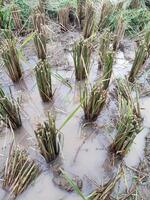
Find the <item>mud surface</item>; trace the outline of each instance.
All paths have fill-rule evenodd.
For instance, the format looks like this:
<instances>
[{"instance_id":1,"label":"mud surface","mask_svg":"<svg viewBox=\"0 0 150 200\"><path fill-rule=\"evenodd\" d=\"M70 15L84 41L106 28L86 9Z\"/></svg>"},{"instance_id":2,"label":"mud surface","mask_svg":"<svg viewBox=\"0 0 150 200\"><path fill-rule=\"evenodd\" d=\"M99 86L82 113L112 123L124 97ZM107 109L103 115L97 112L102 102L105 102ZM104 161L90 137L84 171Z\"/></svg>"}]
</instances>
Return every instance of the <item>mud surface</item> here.
<instances>
[{"instance_id":1,"label":"mud surface","mask_svg":"<svg viewBox=\"0 0 150 200\"><path fill-rule=\"evenodd\" d=\"M33 41L27 44L23 50L25 56L22 58L23 77L20 83L14 85L1 67L0 82L7 93L11 87L13 96L20 98L21 106L20 104L23 127L17 130L14 135L7 129L2 129L0 135L0 154L2 162L0 162L0 169L2 170L8 153L9 145L14 137L17 144L21 145L28 150L29 154L39 163L43 171L33 184L21 195L16 199L21 200L39 200L43 199L62 200L78 200L81 198L74 193L67 193L56 186L53 181L54 176L53 171L49 166L47 166L44 160L40 155L37 148L34 132L37 123L46 119L48 110L56 116L56 124L58 129L61 127L67 116L79 106L80 96L79 98L80 90L79 84L75 80L73 62L71 49L74 42L81 35L77 32L71 32L61 33L59 27L52 22L48 27L49 40L47 45L48 47L48 59L51 65L53 75L52 79L54 95L54 100L50 103L43 104L39 95L34 74L34 68L38 60L37 59ZM54 163L57 164L61 161L61 165L67 173L73 176L77 176L81 179L83 184L82 191L87 195L99 186L106 182L113 177L117 170L116 166L113 167L110 162L110 156L108 152L108 148L116 134L115 129L115 124L117 116L117 108L115 100L112 96L115 78L120 77L126 77L132 65L134 52L135 48L129 49L129 44L125 43L123 51L119 50L116 56L110 88L110 93L108 97L106 105L95 123L85 126L83 119L83 112L81 107L71 119L61 130L63 136L61 157ZM149 144L150 114L150 96L141 96L140 101L141 110L144 121L144 128L141 133L137 136L131 148L131 150L125 158L124 161L126 168L138 168L140 162L146 159L148 171L150 166L149 162L150 148ZM92 84L102 74L98 69L97 50L94 50L91 65L91 71L89 79ZM143 91L149 90L149 81L147 68L146 66L138 81ZM121 193L126 193L127 189L126 181L122 180L116 188L116 192ZM126 170L126 178L129 188L132 182L133 171ZM0 199L6 199L6 193L0 189ZM63 79L63 83L55 77L58 73ZM150 187L147 180L146 185L143 190L144 192ZM145 147L145 139L147 135L147 142Z\"/></svg>"}]
</instances>

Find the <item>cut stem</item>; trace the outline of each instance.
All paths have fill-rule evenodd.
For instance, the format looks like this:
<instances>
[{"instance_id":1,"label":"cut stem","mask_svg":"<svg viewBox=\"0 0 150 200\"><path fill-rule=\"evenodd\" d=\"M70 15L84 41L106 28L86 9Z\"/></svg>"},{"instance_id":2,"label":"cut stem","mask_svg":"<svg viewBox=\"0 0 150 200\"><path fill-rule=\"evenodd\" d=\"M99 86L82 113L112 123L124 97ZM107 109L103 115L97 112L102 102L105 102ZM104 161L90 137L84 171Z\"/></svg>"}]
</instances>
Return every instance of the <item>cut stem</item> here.
<instances>
[{"instance_id":1,"label":"cut stem","mask_svg":"<svg viewBox=\"0 0 150 200\"><path fill-rule=\"evenodd\" d=\"M3 187L4 189L8 189L10 192L10 196L14 199L16 199L19 194L20 194L33 182L40 172L39 168L32 159L30 159L26 151L21 149L19 146L16 147L13 145L10 150L8 159L7 159L4 171L3 180Z\"/></svg>"},{"instance_id":2,"label":"cut stem","mask_svg":"<svg viewBox=\"0 0 150 200\"><path fill-rule=\"evenodd\" d=\"M2 89L1 87L0 89L0 112L1 118L7 126L11 128L12 127L14 129L19 128L22 124L20 115L20 111L19 107L15 102L13 98L10 98L6 97L6 96L3 90Z\"/></svg>"},{"instance_id":3,"label":"cut stem","mask_svg":"<svg viewBox=\"0 0 150 200\"><path fill-rule=\"evenodd\" d=\"M91 46L90 42L86 40L80 39L80 41L76 42L75 43L73 49L73 57L75 69L75 75L77 80L82 80L86 78L87 78L90 68L91 52Z\"/></svg>"},{"instance_id":4,"label":"cut stem","mask_svg":"<svg viewBox=\"0 0 150 200\"><path fill-rule=\"evenodd\" d=\"M133 65L132 66L131 70L129 74L128 80L131 82L134 82L137 75L145 61L146 55L147 57L147 52L145 46L145 44L141 44L138 48L136 52L136 53Z\"/></svg>"},{"instance_id":5,"label":"cut stem","mask_svg":"<svg viewBox=\"0 0 150 200\"><path fill-rule=\"evenodd\" d=\"M83 36L85 39L91 37L95 30L95 11L93 6L92 3L88 3L90 2L86 3L86 9L85 16L84 25L83 32Z\"/></svg>"},{"instance_id":6,"label":"cut stem","mask_svg":"<svg viewBox=\"0 0 150 200\"><path fill-rule=\"evenodd\" d=\"M10 39L9 35L7 39L3 40L2 45L2 58L9 75L12 81L15 82L19 80L22 76L21 66L20 66L18 53L14 43L14 41L12 37Z\"/></svg>"},{"instance_id":7,"label":"cut stem","mask_svg":"<svg viewBox=\"0 0 150 200\"><path fill-rule=\"evenodd\" d=\"M35 69L36 74L36 78L39 91L41 97L43 101L43 102L47 102L52 100L53 95L52 91L51 74L51 68L47 60L43 60L39 62Z\"/></svg>"},{"instance_id":8,"label":"cut stem","mask_svg":"<svg viewBox=\"0 0 150 200\"><path fill-rule=\"evenodd\" d=\"M37 140L40 151L40 152L45 159L47 163L54 161L59 154L60 150L60 144L58 136L58 130L56 129L54 117L49 114L48 117L48 121L47 121L42 124L38 124L37 129L35 132L35 133Z\"/></svg>"},{"instance_id":9,"label":"cut stem","mask_svg":"<svg viewBox=\"0 0 150 200\"><path fill-rule=\"evenodd\" d=\"M44 34L42 33L40 33L36 32L34 36L34 42L36 49L38 58L42 60L46 59L47 50L46 47L46 38Z\"/></svg>"},{"instance_id":10,"label":"cut stem","mask_svg":"<svg viewBox=\"0 0 150 200\"><path fill-rule=\"evenodd\" d=\"M106 90L103 89L99 84L95 84L91 90L90 92L89 89L86 85L82 94L81 95L81 104L83 108L85 117L85 120L90 121L88 122L94 121L96 120L100 113L103 108L104 105L106 100L107 95Z\"/></svg>"}]
</instances>

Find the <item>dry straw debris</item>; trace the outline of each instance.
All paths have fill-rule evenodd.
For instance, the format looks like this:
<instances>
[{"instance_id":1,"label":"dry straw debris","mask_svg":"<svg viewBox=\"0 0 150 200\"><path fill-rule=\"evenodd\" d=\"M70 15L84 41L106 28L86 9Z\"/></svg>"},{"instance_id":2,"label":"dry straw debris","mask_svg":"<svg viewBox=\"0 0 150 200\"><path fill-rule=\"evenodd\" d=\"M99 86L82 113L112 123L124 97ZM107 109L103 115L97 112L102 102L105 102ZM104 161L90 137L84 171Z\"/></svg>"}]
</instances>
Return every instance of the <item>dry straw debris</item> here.
<instances>
[{"instance_id":1,"label":"dry straw debris","mask_svg":"<svg viewBox=\"0 0 150 200\"><path fill-rule=\"evenodd\" d=\"M7 159L4 171L3 180L3 188L10 191L10 199L16 199L18 195L22 193L35 179L39 174L40 172L39 168L35 162L30 158L29 157L26 151L22 149L18 146L12 145L12 146L9 153L8 159Z\"/></svg>"}]
</instances>

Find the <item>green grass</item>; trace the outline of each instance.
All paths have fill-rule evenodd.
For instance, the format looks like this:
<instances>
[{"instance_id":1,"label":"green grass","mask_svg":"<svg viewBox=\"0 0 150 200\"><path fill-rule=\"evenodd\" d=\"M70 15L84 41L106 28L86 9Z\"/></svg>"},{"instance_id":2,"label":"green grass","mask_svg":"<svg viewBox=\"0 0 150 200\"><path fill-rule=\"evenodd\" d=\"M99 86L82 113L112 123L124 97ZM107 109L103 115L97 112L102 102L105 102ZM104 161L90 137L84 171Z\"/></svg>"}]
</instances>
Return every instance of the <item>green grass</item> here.
<instances>
[{"instance_id":1,"label":"green grass","mask_svg":"<svg viewBox=\"0 0 150 200\"><path fill-rule=\"evenodd\" d=\"M29 4L27 4L25 0L14 0L13 2L12 0L10 4L3 5L5 6L2 5L0 8L0 15L2 20L1 27L4 29L9 27L10 28L13 30L14 29L14 25L12 17L12 7L15 3L17 6L19 11L20 11L21 18L23 25L27 21L30 15L32 9L31 8ZM27 28L28 26L28 22L25 27Z\"/></svg>"},{"instance_id":2,"label":"green grass","mask_svg":"<svg viewBox=\"0 0 150 200\"><path fill-rule=\"evenodd\" d=\"M110 26L112 31L115 29L118 17L123 13L123 17L127 24L126 33L128 35L133 35L138 33L145 28L150 20L150 10L146 8L148 7L142 6L139 8L135 9L131 9L128 7L127 9L119 10L114 10L111 14L106 17L105 21L105 25L103 28L107 27L105 26ZM0 15L2 24L2 28L11 27L13 30L14 26L11 14L11 10L12 3L14 3L19 7L20 11L21 17L23 24L26 23L25 27L26 28L30 27L29 23L27 23L26 22L31 14L33 8L34 8L38 5L38 1L37 0L33 1L27 0L15 0L11 2L11 4L6 4L5 6L1 6L0 11ZM67 5L69 5L76 9L77 7L77 0L58 0L56 1L52 0L51 2L47 1L47 9L50 15L54 13L55 17L56 16L58 11L62 8L63 8ZM92 2L97 2L97 0L93 0Z\"/></svg>"},{"instance_id":3,"label":"green grass","mask_svg":"<svg viewBox=\"0 0 150 200\"><path fill-rule=\"evenodd\" d=\"M146 28L148 24L150 21L150 11L148 9L144 8L139 8L137 9L127 9L118 11L114 11L110 16L108 19L108 24L111 28L112 31L114 31L117 23L118 16L122 15L123 18L126 24L126 35L133 35L137 34L145 28Z\"/></svg>"},{"instance_id":4,"label":"green grass","mask_svg":"<svg viewBox=\"0 0 150 200\"><path fill-rule=\"evenodd\" d=\"M68 5L70 5L75 8L76 8L77 4L77 1L75 0L56 0L58 1L53 0L49 2L47 8L49 10L58 12L60 9Z\"/></svg>"}]
</instances>

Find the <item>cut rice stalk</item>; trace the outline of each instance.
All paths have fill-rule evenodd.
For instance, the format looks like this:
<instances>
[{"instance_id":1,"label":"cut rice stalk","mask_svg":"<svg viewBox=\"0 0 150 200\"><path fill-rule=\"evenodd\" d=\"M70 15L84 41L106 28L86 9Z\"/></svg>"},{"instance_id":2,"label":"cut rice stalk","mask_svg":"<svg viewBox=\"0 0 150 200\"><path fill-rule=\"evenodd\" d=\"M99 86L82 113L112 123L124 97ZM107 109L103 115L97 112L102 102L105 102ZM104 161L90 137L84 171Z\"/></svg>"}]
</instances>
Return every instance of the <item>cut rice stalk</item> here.
<instances>
[{"instance_id":1,"label":"cut rice stalk","mask_svg":"<svg viewBox=\"0 0 150 200\"><path fill-rule=\"evenodd\" d=\"M60 149L60 142L58 136L58 130L57 130L55 125L55 121L52 115L49 114L48 117L48 121L47 121L42 124L38 124L37 129L35 132L35 133L37 140L41 155L45 158L46 162L48 163L55 160L58 155L59 155Z\"/></svg>"},{"instance_id":2,"label":"cut rice stalk","mask_svg":"<svg viewBox=\"0 0 150 200\"><path fill-rule=\"evenodd\" d=\"M90 121L88 122L94 121L96 120L100 113L103 108L104 105L106 100L107 95L106 90L105 90L97 83L96 83L91 90L90 92L89 89L86 85L83 92L81 95L81 104L83 108L85 117L85 120Z\"/></svg>"},{"instance_id":3,"label":"cut rice stalk","mask_svg":"<svg viewBox=\"0 0 150 200\"><path fill-rule=\"evenodd\" d=\"M36 74L36 78L39 91L41 97L44 102L47 102L52 100L53 95L52 91L51 74L51 68L47 60L43 60L39 62L35 69Z\"/></svg>"},{"instance_id":4,"label":"cut rice stalk","mask_svg":"<svg viewBox=\"0 0 150 200\"><path fill-rule=\"evenodd\" d=\"M87 3L86 6L86 11L84 23L83 34L83 36L85 39L91 37L95 30L95 11L93 6L92 3Z\"/></svg>"},{"instance_id":5,"label":"cut rice stalk","mask_svg":"<svg viewBox=\"0 0 150 200\"><path fill-rule=\"evenodd\" d=\"M110 147L111 152L114 154L115 159L121 159L127 154L130 149L130 148L133 143L135 138L140 132L142 130L141 121L134 113L134 111L131 105L122 97L120 97L119 104L119 117L116 128L117 130L117 134L112 145Z\"/></svg>"},{"instance_id":6,"label":"cut rice stalk","mask_svg":"<svg viewBox=\"0 0 150 200\"><path fill-rule=\"evenodd\" d=\"M146 48L144 43L140 45L137 50L136 53L133 65L132 66L131 70L129 74L128 80L131 82L134 82L136 77L138 73L145 61L145 59L147 55L147 53Z\"/></svg>"},{"instance_id":7,"label":"cut rice stalk","mask_svg":"<svg viewBox=\"0 0 150 200\"><path fill-rule=\"evenodd\" d=\"M22 23L19 9L16 5L13 5L12 8L12 16L14 24L15 29L17 32L21 31L22 25Z\"/></svg>"},{"instance_id":8,"label":"cut rice stalk","mask_svg":"<svg viewBox=\"0 0 150 200\"><path fill-rule=\"evenodd\" d=\"M44 34L42 33L40 33L36 32L34 36L34 42L36 49L38 58L42 60L46 59L47 52L46 45L46 38Z\"/></svg>"},{"instance_id":9,"label":"cut rice stalk","mask_svg":"<svg viewBox=\"0 0 150 200\"><path fill-rule=\"evenodd\" d=\"M21 67L19 61L19 56L13 40L11 35L11 37L8 36L8 38L2 41L2 47L1 45L2 51L2 58L8 73L8 74L13 82L19 81L22 76L22 74Z\"/></svg>"},{"instance_id":10,"label":"cut rice stalk","mask_svg":"<svg viewBox=\"0 0 150 200\"><path fill-rule=\"evenodd\" d=\"M99 26L98 24L99 31L103 31L103 30L107 25L108 20L107 22L109 16L112 14L114 7L110 0L106 0L108 1L102 1L100 13L100 17Z\"/></svg>"},{"instance_id":11,"label":"cut rice stalk","mask_svg":"<svg viewBox=\"0 0 150 200\"><path fill-rule=\"evenodd\" d=\"M116 184L121 178L123 174L123 173L122 169L120 169L116 176L103 186L100 188L99 188L94 192L90 195L89 195L88 199L91 200L109 200L110 198L110 196Z\"/></svg>"},{"instance_id":12,"label":"cut rice stalk","mask_svg":"<svg viewBox=\"0 0 150 200\"><path fill-rule=\"evenodd\" d=\"M102 76L103 84L103 90L107 90L108 89L111 77L113 68L113 52L107 52L103 60L104 60L103 73L103 78Z\"/></svg>"},{"instance_id":13,"label":"cut rice stalk","mask_svg":"<svg viewBox=\"0 0 150 200\"><path fill-rule=\"evenodd\" d=\"M22 124L20 115L20 111L19 107L13 98L10 98L6 97L6 96L3 90L2 89L1 87L0 90L0 117L3 122L4 120L4 122L7 126L11 128L12 127L14 129L19 128Z\"/></svg>"},{"instance_id":14,"label":"cut rice stalk","mask_svg":"<svg viewBox=\"0 0 150 200\"><path fill-rule=\"evenodd\" d=\"M122 15L118 20L117 26L116 26L114 34L113 49L115 52L119 47L120 43L124 36L125 32L125 27L124 18L123 20Z\"/></svg>"},{"instance_id":15,"label":"cut rice stalk","mask_svg":"<svg viewBox=\"0 0 150 200\"><path fill-rule=\"evenodd\" d=\"M7 159L4 171L3 180L3 188L9 190L10 192L10 198L12 199L16 199L18 195L20 195L35 179L39 174L40 172L39 168L33 160L29 158L29 157L26 151L22 149L18 146L12 145L11 149L10 150L8 159Z\"/></svg>"},{"instance_id":16,"label":"cut rice stalk","mask_svg":"<svg viewBox=\"0 0 150 200\"><path fill-rule=\"evenodd\" d=\"M126 81L128 80L117 79L117 93L118 97L121 96L123 97L121 98L124 98L131 107L133 111L133 112L139 119L139 120L141 119L141 115L139 103L139 97L137 89L136 89L135 93L136 91L136 98L133 98L132 91L132 87L130 83L131 82Z\"/></svg>"},{"instance_id":17,"label":"cut rice stalk","mask_svg":"<svg viewBox=\"0 0 150 200\"><path fill-rule=\"evenodd\" d=\"M58 19L59 23L61 26L61 30L63 31L67 31L69 27L70 19L69 18L70 10L70 6L66 6L66 7L59 10L58 15Z\"/></svg>"},{"instance_id":18,"label":"cut rice stalk","mask_svg":"<svg viewBox=\"0 0 150 200\"><path fill-rule=\"evenodd\" d=\"M101 69L103 67L105 58L107 53L110 49L111 39L111 33L110 35L109 30L105 31L102 35L101 33L100 39L99 46L99 69Z\"/></svg>"},{"instance_id":19,"label":"cut rice stalk","mask_svg":"<svg viewBox=\"0 0 150 200\"><path fill-rule=\"evenodd\" d=\"M80 25L80 27L82 30L84 26L85 14L85 9L87 0L77 0L77 14Z\"/></svg>"},{"instance_id":20,"label":"cut rice stalk","mask_svg":"<svg viewBox=\"0 0 150 200\"><path fill-rule=\"evenodd\" d=\"M39 9L41 8L39 8L35 10L33 16L33 22L34 30L38 32L39 33L43 33L44 34L45 19L45 17L44 13L42 13Z\"/></svg>"},{"instance_id":21,"label":"cut rice stalk","mask_svg":"<svg viewBox=\"0 0 150 200\"><path fill-rule=\"evenodd\" d=\"M75 75L77 80L82 80L86 78L87 78L90 68L91 52L91 45L89 41L87 40L80 39L80 41L75 42L73 49L73 57L75 69Z\"/></svg>"}]
</instances>

